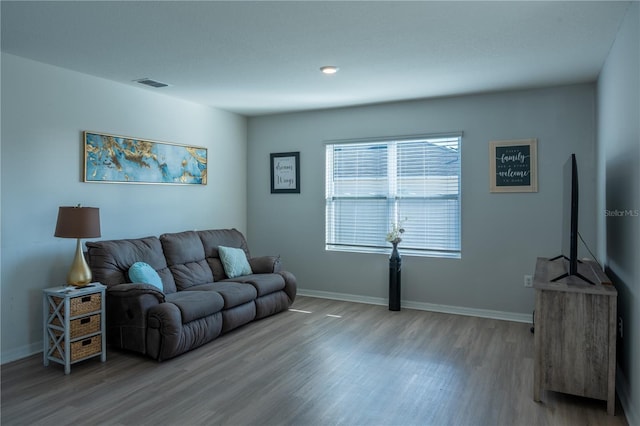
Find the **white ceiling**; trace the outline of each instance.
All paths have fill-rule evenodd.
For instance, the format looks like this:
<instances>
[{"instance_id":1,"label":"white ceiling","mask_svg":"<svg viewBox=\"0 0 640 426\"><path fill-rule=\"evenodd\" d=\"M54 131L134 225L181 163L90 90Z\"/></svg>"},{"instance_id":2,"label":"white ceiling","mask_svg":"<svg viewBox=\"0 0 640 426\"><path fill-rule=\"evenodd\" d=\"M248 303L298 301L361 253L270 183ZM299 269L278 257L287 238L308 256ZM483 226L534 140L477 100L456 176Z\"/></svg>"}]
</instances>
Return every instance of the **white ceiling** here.
<instances>
[{"instance_id":1,"label":"white ceiling","mask_svg":"<svg viewBox=\"0 0 640 426\"><path fill-rule=\"evenodd\" d=\"M611 1L497 2L373 1L131 1L127 2L73 1L17 2L1 1L1 45L4 52L176 97L247 115L251 115L355 105L592 81L597 77L630 2ZM172 86L153 90L132 81L144 77L168 83ZM341 71L329 77L318 72L322 65L338 65Z\"/></svg>"}]
</instances>

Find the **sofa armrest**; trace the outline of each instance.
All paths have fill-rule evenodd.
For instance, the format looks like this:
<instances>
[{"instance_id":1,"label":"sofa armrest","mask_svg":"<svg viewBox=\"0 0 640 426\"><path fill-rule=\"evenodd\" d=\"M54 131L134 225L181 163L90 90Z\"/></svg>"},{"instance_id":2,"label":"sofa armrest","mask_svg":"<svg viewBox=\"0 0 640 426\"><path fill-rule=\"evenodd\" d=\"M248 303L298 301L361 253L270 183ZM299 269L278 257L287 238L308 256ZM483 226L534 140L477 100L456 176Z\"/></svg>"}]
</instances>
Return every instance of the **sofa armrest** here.
<instances>
[{"instance_id":1,"label":"sofa armrest","mask_svg":"<svg viewBox=\"0 0 640 426\"><path fill-rule=\"evenodd\" d=\"M128 297L136 297L147 294L156 298L160 304L161 303L165 302L165 294L153 285L142 283L124 283L108 287L107 292L108 297L115 297L119 298Z\"/></svg>"},{"instance_id":2,"label":"sofa armrest","mask_svg":"<svg viewBox=\"0 0 640 426\"><path fill-rule=\"evenodd\" d=\"M260 257L256 257L249 259L249 263L252 271L254 274L267 273L275 273L280 272L282 268L280 260L280 256L264 256Z\"/></svg>"},{"instance_id":3,"label":"sofa armrest","mask_svg":"<svg viewBox=\"0 0 640 426\"><path fill-rule=\"evenodd\" d=\"M148 324L150 328L160 330L161 334L165 336L177 336L180 334L182 326L182 317L180 309L174 303L163 303L149 310Z\"/></svg>"},{"instance_id":4,"label":"sofa armrest","mask_svg":"<svg viewBox=\"0 0 640 426\"><path fill-rule=\"evenodd\" d=\"M164 294L153 286L146 284L132 284L126 283L108 287L106 294L106 317L107 339L108 343L117 347L138 352L145 354L147 352L146 343L147 321L148 311L154 307L163 303L165 298Z\"/></svg>"},{"instance_id":5,"label":"sofa armrest","mask_svg":"<svg viewBox=\"0 0 640 426\"><path fill-rule=\"evenodd\" d=\"M282 276L285 282L285 286L284 290L289 298L289 303L292 304L296 298L297 290L297 281L295 276L291 272L285 271L279 271L278 274Z\"/></svg>"},{"instance_id":6,"label":"sofa armrest","mask_svg":"<svg viewBox=\"0 0 640 426\"><path fill-rule=\"evenodd\" d=\"M147 355L159 361L171 358L184 351L182 339L183 328L181 311L175 304L168 302L156 306L149 310L148 322L147 345Z\"/></svg>"}]
</instances>

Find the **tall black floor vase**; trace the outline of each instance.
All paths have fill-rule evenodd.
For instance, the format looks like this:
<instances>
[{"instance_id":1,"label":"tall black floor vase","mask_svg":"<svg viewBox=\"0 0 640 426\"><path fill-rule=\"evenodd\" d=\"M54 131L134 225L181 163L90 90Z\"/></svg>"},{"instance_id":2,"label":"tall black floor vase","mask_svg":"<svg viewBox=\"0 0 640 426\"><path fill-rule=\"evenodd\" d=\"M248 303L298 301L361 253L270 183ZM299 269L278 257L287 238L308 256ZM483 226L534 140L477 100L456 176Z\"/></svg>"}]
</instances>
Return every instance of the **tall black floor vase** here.
<instances>
[{"instance_id":1,"label":"tall black floor vase","mask_svg":"<svg viewBox=\"0 0 640 426\"><path fill-rule=\"evenodd\" d=\"M393 243L393 250L389 260L389 310L394 311L400 311L401 307L400 305L401 291L401 266L402 260L397 249L397 243Z\"/></svg>"}]
</instances>

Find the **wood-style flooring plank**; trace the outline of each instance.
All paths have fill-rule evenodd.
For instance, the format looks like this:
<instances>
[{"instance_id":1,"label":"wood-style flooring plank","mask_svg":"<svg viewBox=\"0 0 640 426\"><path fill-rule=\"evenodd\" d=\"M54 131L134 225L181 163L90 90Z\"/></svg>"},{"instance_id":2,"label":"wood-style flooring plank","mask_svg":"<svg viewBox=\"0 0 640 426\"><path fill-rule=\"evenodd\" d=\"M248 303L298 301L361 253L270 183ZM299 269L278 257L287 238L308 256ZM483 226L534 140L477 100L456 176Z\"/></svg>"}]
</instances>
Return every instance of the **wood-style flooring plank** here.
<instances>
[{"instance_id":1,"label":"wood-style flooring plank","mask_svg":"<svg viewBox=\"0 0 640 426\"><path fill-rule=\"evenodd\" d=\"M1 366L1 425L404 425L627 425L624 415L619 405L614 416L607 416L605 402L548 392L542 394L542 403L533 402L533 337L527 324L405 309L392 313L386 307L298 296L291 310L247 325L177 358L160 363L131 353L109 349L106 364L94 359L72 365L70 376L63 375L63 367L56 364L44 368L40 354Z\"/></svg>"}]
</instances>

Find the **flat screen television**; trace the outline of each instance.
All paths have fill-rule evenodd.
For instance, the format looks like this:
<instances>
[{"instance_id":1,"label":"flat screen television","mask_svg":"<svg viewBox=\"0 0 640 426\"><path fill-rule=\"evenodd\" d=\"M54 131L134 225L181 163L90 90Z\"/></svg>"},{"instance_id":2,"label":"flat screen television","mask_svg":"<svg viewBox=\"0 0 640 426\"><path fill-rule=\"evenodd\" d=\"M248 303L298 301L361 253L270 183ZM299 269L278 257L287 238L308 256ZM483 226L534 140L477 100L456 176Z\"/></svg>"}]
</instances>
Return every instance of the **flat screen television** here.
<instances>
[{"instance_id":1,"label":"flat screen television","mask_svg":"<svg viewBox=\"0 0 640 426\"><path fill-rule=\"evenodd\" d=\"M578 237L579 239L578 226L579 194L578 175L577 163L575 154L572 154L563 167L563 213L562 236L562 254L551 259L552 260L561 260L567 262L566 273L551 280L556 281L569 276L576 276L589 283L594 284L589 280L578 272Z\"/></svg>"}]
</instances>

